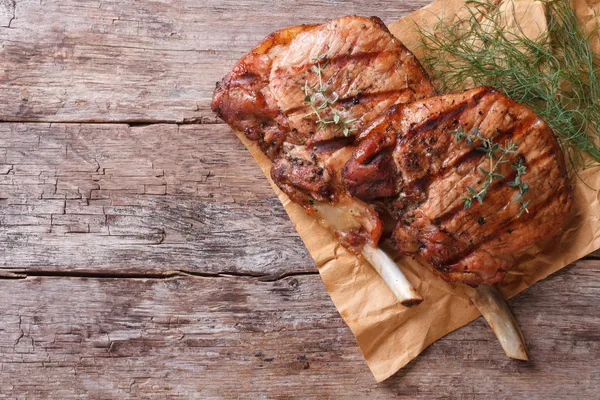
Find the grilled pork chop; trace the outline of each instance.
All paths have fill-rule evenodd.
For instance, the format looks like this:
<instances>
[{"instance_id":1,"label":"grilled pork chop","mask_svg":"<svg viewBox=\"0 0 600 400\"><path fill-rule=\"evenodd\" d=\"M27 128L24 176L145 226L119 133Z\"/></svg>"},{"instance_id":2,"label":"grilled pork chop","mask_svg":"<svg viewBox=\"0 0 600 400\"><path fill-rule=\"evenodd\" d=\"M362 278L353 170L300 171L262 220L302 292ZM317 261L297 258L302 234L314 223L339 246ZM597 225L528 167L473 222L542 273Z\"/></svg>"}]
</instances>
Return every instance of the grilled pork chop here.
<instances>
[{"instance_id":1,"label":"grilled pork chop","mask_svg":"<svg viewBox=\"0 0 600 400\"><path fill-rule=\"evenodd\" d=\"M428 77L416 59L405 46L392 36L379 18L344 17L322 25L306 25L288 28L272 34L235 65L232 72L217 84L212 104L213 110L228 124L259 144L264 153L274 161L271 175L276 184L295 202L302 204L308 212L318 217L322 223L330 227L343 245L358 252L365 243L377 244L383 226L374 207L348 194L341 183L340 171L354 150L355 136L381 116L391 105L407 103L434 95L434 89Z\"/></svg>"},{"instance_id":2,"label":"grilled pork chop","mask_svg":"<svg viewBox=\"0 0 600 400\"><path fill-rule=\"evenodd\" d=\"M564 222L573 200L562 152L550 128L530 109L513 101L491 88L483 87L462 93L439 96L390 109L382 119L362 133L360 145L344 168L341 177L350 194L366 201L380 204L397 221L393 237L394 246L404 254L422 256L444 279L473 285L499 282L514 263L513 254L556 232ZM479 132L480 136L505 147L512 141L516 146L515 152L506 155L496 171L498 178L492 181L482 202L474 200L470 208L465 208L465 198L469 193L468 187L481 188L490 169L488 155L481 151L482 141L457 140L456 132ZM526 210L516 200L519 190L507 183L514 182L517 172L513 166L519 163L527 167L522 179L529 186L521 201L527 201Z\"/></svg>"}]
</instances>

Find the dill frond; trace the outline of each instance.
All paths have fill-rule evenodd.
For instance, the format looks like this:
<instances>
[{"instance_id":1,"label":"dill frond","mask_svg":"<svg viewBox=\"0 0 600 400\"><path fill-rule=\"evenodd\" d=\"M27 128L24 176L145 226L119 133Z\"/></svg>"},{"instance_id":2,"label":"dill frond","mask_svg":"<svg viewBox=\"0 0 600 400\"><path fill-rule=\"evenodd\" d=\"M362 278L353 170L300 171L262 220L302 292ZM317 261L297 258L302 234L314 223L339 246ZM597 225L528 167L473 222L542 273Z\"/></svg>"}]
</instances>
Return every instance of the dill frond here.
<instances>
[{"instance_id":1,"label":"dill frond","mask_svg":"<svg viewBox=\"0 0 600 400\"><path fill-rule=\"evenodd\" d=\"M504 23L510 10L503 9L489 0L467 2L465 16L449 23L440 20L430 31L419 28L424 48L423 64L440 85L443 92L454 91L482 85L488 85L503 91L506 95L521 103L526 104L546 120L558 137L575 170L600 164L600 82L598 76L600 61L590 47L589 36L584 35L574 12L567 0L541 0L546 10L547 29L535 39L527 37L518 23L511 29L506 29ZM512 16L515 21L519 20L515 15L512 7Z\"/></svg>"}]
</instances>

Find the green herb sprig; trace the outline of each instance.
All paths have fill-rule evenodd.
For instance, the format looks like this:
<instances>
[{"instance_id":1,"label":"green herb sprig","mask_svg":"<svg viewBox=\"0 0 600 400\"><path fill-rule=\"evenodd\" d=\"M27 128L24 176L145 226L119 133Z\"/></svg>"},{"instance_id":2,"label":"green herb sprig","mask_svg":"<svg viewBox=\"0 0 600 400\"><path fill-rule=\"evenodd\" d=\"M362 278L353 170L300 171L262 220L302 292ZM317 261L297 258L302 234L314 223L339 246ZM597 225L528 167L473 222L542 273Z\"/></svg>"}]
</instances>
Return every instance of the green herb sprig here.
<instances>
[{"instance_id":1,"label":"green herb sprig","mask_svg":"<svg viewBox=\"0 0 600 400\"><path fill-rule=\"evenodd\" d=\"M521 206L519 217L524 212L530 213L527 207L530 201L530 200L524 201L523 196L527 193L529 189L529 185L522 180L522 176L526 174L527 168L522 158L520 156L517 162L512 165L512 169L516 171L516 176L514 180L507 185L518 189L518 193L514 200L515 202L519 201Z\"/></svg>"},{"instance_id":2,"label":"green herb sprig","mask_svg":"<svg viewBox=\"0 0 600 400\"><path fill-rule=\"evenodd\" d=\"M510 162L507 157L512 154L517 154L518 145L512 141L507 141L504 146L494 142L492 139L484 137L481 133L478 127L474 127L470 133L466 132L462 126L450 132L456 137L456 143L460 142L464 137L469 147L476 143L482 143L476 149L484 153L489 161L489 171L482 167L478 168L486 176L480 188L475 188L467 186L468 193L464 199L464 209L471 208L474 199L482 204L487 194L488 189L495 180L504 179L505 176L499 173L498 170L501 164ZM520 208L519 217L525 212L529 212L527 208L529 201L523 200L523 196L529 191L529 185L522 180L522 176L526 174L527 168L522 158L519 156L517 162L513 163L512 167L516 172L515 180L508 183L509 186L516 188L518 192L513 201L520 203Z\"/></svg>"},{"instance_id":3,"label":"green herb sprig","mask_svg":"<svg viewBox=\"0 0 600 400\"><path fill-rule=\"evenodd\" d=\"M506 30L505 23L511 12L511 7L503 8L489 0L467 1L466 15L448 23L441 19L432 30L420 29L424 51L423 63L444 92L482 85L489 85L504 91L506 95L531 107L536 113L544 118L557 135L575 170L600 164L600 61L589 45L591 36L582 34L582 28L568 0L542 0L547 16L547 30L537 38L527 38L518 22L513 29ZM512 8L512 19L519 20Z\"/></svg>"},{"instance_id":4,"label":"green herb sprig","mask_svg":"<svg viewBox=\"0 0 600 400\"><path fill-rule=\"evenodd\" d=\"M309 85L307 80L302 88L305 95L304 101L308 104L311 109L311 113L307 114L304 118L315 116L318 124L318 129L325 129L330 125L338 126L335 132L342 130L343 135L346 136L357 129L350 125L357 119L350 119L344 120L338 111L332 106L338 101L339 97L335 92L331 98L326 96L327 88L324 84L322 75L329 63L327 60L322 66L320 61L327 55L321 55L313 59L317 63L310 68L318 76L318 82L313 85ZM320 113L327 112L333 115L329 118L324 118Z\"/></svg>"}]
</instances>

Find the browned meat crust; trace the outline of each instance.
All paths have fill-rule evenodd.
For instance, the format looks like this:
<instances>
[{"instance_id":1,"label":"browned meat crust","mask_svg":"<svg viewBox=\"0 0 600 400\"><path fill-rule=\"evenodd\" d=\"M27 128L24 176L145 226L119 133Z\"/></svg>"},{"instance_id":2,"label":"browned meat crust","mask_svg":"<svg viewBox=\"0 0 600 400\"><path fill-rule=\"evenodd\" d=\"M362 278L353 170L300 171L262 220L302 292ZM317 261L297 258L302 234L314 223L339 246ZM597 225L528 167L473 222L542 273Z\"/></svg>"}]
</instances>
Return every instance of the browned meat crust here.
<instances>
[{"instance_id":1,"label":"browned meat crust","mask_svg":"<svg viewBox=\"0 0 600 400\"><path fill-rule=\"evenodd\" d=\"M302 204L310 203L312 199L323 202L335 202L333 177L334 173L328 166L319 161L315 153L310 151L304 146L295 146L285 143L284 149L274 163L271 171L271 175L273 179L292 201Z\"/></svg>"},{"instance_id":2,"label":"browned meat crust","mask_svg":"<svg viewBox=\"0 0 600 400\"><path fill-rule=\"evenodd\" d=\"M347 162L342 171L342 181L350 194L362 200L366 201L395 195L397 192L397 172L392 154L392 151L396 145L396 133L391 130L387 131L375 131L369 136L369 140L362 141L358 146L353 157Z\"/></svg>"}]
</instances>

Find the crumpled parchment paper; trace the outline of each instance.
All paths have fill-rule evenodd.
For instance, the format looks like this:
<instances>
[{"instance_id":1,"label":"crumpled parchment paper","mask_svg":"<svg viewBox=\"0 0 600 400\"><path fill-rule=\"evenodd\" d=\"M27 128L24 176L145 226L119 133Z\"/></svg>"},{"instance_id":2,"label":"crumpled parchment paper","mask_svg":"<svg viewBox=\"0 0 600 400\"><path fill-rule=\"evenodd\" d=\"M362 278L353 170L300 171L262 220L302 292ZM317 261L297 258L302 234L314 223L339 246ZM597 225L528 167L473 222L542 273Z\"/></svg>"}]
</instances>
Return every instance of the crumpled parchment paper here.
<instances>
[{"instance_id":1,"label":"crumpled parchment paper","mask_svg":"<svg viewBox=\"0 0 600 400\"><path fill-rule=\"evenodd\" d=\"M425 301L412 309L401 306L384 282L370 265L360 260L337 243L333 236L304 211L302 207L293 203L272 183L269 173L271 162L254 143L247 140L241 132L236 135L246 145L273 187L316 264L327 289L337 309L354 334L369 367L377 381L385 380L409 362L434 341L478 317L479 311L459 287L445 282L433 275L429 268L409 258L396 255L390 247L382 246L398 263ZM581 177L595 190L587 187L579 180L573 178L575 200L571 215L561 234L528 250L518 258L518 269L509 275L499 287L505 297L511 297L533 284L600 247L600 207L599 202L600 168L592 168L580 172ZM418 34L414 28L415 22L421 26L431 26L441 18L452 20L465 4L462 0L438 0L390 25L390 30L418 56L422 54ZM515 7L523 17L519 22L528 32L537 33L546 27L543 7L533 0L515 0ZM598 23L593 11L600 11L600 0L578 0L574 2L578 15L588 32ZM597 39L593 44L595 51L600 50L600 43Z\"/></svg>"}]
</instances>

